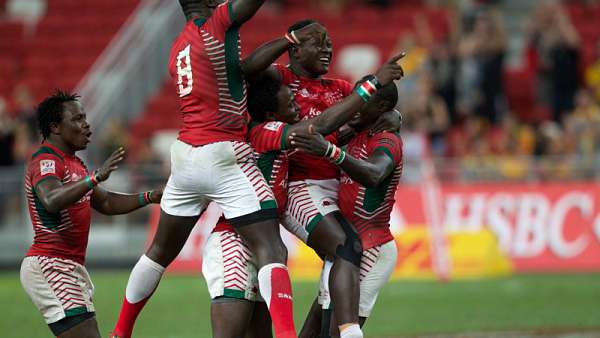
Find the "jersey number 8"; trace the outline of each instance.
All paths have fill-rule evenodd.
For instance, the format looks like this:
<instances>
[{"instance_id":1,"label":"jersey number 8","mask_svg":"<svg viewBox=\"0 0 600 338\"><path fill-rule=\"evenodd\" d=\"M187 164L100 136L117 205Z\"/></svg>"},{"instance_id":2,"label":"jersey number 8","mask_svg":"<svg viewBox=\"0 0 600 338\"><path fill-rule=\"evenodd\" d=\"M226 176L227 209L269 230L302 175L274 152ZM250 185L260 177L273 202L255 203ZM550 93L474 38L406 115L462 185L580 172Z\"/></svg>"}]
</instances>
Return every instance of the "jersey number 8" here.
<instances>
[{"instance_id":1,"label":"jersey number 8","mask_svg":"<svg viewBox=\"0 0 600 338\"><path fill-rule=\"evenodd\" d=\"M192 92L193 84L193 79L191 62L190 53L191 49L191 45L187 45L177 56L177 67L178 81L179 97L183 97L188 95ZM185 84L184 83L184 78L186 79Z\"/></svg>"}]
</instances>

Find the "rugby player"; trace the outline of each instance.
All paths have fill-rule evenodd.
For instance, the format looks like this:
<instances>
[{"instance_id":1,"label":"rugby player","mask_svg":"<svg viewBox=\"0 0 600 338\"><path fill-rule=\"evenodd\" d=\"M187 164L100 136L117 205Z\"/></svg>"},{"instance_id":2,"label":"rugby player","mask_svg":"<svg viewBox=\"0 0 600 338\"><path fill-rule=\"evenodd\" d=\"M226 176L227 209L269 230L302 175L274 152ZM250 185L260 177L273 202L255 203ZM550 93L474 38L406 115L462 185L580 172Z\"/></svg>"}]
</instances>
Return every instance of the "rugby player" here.
<instances>
[{"instance_id":1,"label":"rugby player","mask_svg":"<svg viewBox=\"0 0 600 338\"><path fill-rule=\"evenodd\" d=\"M283 216L287 202L287 181L290 140L287 136L302 131L308 131L308 126L327 135L334 131L352 118L365 101L358 90L339 103L329 108L319 116L299 122L298 114L299 110L289 87L283 85L279 79L266 74L252 81L249 86L249 111L253 120L249 136L251 144L259 155L258 165L276 197L279 217ZM254 337L262 337L271 336L267 318L253 315L253 311L260 313L266 313L256 293L258 286L255 267L252 261L252 253L242 239L225 219L221 218L208 239L203 251L203 274L206 280L212 300L211 309L211 320L214 337L240 337L251 328L247 326L252 322L268 323L261 328L257 324L252 328ZM374 75L385 85L402 76L401 68L396 63L397 57L389 61Z\"/></svg>"},{"instance_id":2,"label":"rugby player","mask_svg":"<svg viewBox=\"0 0 600 338\"><path fill-rule=\"evenodd\" d=\"M54 335L63 338L75 338L100 337L92 299L94 288L89 275L84 265L89 234L92 208L103 214L110 215L125 214L151 203L159 203L163 192L158 190L136 194L122 194L106 190L97 184L108 179L124 156L123 147L117 150L95 171L90 173L76 152L85 149L90 141L91 131L78 95L58 91L40 102L36 113L43 141L39 149L33 154L28 166L25 179L25 190L34 233L33 243L26 254L21 266L20 278L24 289L40 312Z\"/></svg>"},{"instance_id":3,"label":"rugby player","mask_svg":"<svg viewBox=\"0 0 600 338\"><path fill-rule=\"evenodd\" d=\"M257 165L253 150L246 140L249 118L247 110L247 90L244 76L250 76L260 68L240 63L239 29L243 23L250 19L263 4L264 0L233 0L222 3L215 0L179 0L187 22L171 48L169 70L179 98L183 122L177 141L171 146L171 174L165 190L157 232L149 249L134 266L128 282L122 307L112 337L130 337L137 316L155 289L165 269L176 256L199 217L212 200L222 209L225 218L233 225L253 253L258 270L259 290L270 311L276 337L296 337L293 321L292 289L286 265L287 251L280 237L274 196ZM270 65L271 60L262 67Z\"/></svg>"},{"instance_id":4,"label":"rugby player","mask_svg":"<svg viewBox=\"0 0 600 338\"><path fill-rule=\"evenodd\" d=\"M339 326L343 337L363 337L358 321L359 271L362 248L357 234L343 219L337 206L338 170L336 166L323 159L300 151L290 157L289 180L289 200L284 225L318 253L333 257L334 263L330 281L333 301L336 309L336 322ZM300 107L300 118L304 120L316 116L352 93L353 86L345 80L324 78L328 71L332 56L332 42L323 26L312 20L303 20L291 26L288 30L289 34L309 25L318 25L324 31L324 35L314 36L305 41L292 43L287 49L291 63L287 66L277 64L268 68L268 72L279 79L291 88ZM330 141L336 144L336 133L325 136ZM374 77L369 85L380 86ZM398 116L392 112L392 120L399 122ZM285 49L281 43L280 51ZM399 55L395 61L403 56Z\"/></svg>"},{"instance_id":5,"label":"rugby player","mask_svg":"<svg viewBox=\"0 0 600 338\"><path fill-rule=\"evenodd\" d=\"M386 284L394 269L397 258L397 250L394 239L389 228L390 215L395 201L394 196L402 171L402 142L398 134L387 132L373 133L372 128L381 113L393 109L396 105L399 97L395 85L388 85L380 89L360 113L360 117L348 123L359 133L348 143L346 151L339 149L318 133L298 134L291 134L291 145L314 155L325 157L337 163L342 172L339 194L339 202L341 213L358 231L363 250L360 266L360 289L359 314L361 328L369 316L375 304L379 290ZM324 309L328 309L330 301L327 279L331 263L327 263L322 278L319 299ZM320 337L329 337L329 323L332 311L325 311L323 318L323 330ZM300 337L316 337L314 329L303 329ZM335 325L330 329L335 332ZM313 307L312 311L318 310Z\"/></svg>"}]
</instances>

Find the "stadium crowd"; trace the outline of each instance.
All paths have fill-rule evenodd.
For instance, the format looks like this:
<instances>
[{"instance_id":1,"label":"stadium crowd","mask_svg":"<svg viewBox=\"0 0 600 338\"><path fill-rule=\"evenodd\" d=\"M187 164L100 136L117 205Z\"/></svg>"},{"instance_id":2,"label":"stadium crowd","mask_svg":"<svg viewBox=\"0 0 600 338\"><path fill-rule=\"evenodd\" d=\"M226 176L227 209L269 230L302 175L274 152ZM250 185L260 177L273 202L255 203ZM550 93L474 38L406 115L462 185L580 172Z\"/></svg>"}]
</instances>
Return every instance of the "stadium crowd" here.
<instances>
[{"instance_id":1,"label":"stadium crowd","mask_svg":"<svg viewBox=\"0 0 600 338\"><path fill-rule=\"evenodd\" d=\"M434 38L426 19L419 15L414 16L414 33L401 33L394 51L403 50L409 52L404 64L408 76L400 87L400 109L403 113L403 132L407 161L417 161L427 152L444 163L439 166L442 178L467 180L504 179L580 179L594 176L600 164L600 40L593 41L597 46L595 55L583 59L582 50L583 39L573 22L573 14L568 10L571 5L599 7L594 1L569 1L559 5L541 1L523 26L526 36L526 46L521 69L517 73L507 68L508 37L504 25L506 18L496 8L498 1L475 1L473 5L450 11L450 29L444 38ZM7 166L24 163L32 146L36 146L35 125L32 116L33 100L25 84L14 87L12 98L0 98L0 165ZM117 139L123 144L129 143L127 129L116 120L102 138L107 150ZM144 143L136 160L157 164L151 147ZM390 1L365 1L386 6ZM351 1L337 1L338 6L348 6ZM281 0L284 5L291 0Z\"/></svg>"}]
</instances>

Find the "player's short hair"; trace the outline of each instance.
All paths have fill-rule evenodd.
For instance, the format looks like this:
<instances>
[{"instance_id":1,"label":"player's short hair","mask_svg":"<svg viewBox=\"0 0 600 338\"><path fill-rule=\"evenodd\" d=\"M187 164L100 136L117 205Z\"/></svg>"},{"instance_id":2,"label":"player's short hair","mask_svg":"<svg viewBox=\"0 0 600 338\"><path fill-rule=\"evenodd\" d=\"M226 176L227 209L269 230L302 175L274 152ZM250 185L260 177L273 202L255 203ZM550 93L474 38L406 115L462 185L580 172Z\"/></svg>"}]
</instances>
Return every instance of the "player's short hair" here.
<instances>
[{"instance_id":1,"label":"player's short hair","mask_svg":"<svg viewBox=\"0 0 600 338\"><path fill-rule=\"evenodd\" d=\"M51 123L59 123L62 121L64 109L64 103L69 102L75 102L79 100L80 96L74 93L70 93L60 90L56 90L53 94L45 98L38 106L36 112L39 128L44 140L51 135Z\"/></svg>"},{"instance_id":2,"label":"player's short hair","mask_svg":"<svg viewBox=\"0 0 600 338\"><path fill-rule=\"evenodd\" d=\"M373 101L377 100L378 101L382 101L386 103L386 110L390 110L396 107L399 98L398 95L398 90L395 83L391 82L378 90L372 99Z\"/></svg>"},{"instance_id":3,"label":"player's short hair","mask_svg":"<svg viewBox=\"0 0 600 338\"><path fill-rule=\"evenodd\" d=\"M303 19L305 20L301 20L291 25L288 29L288 33L290 33L293 31L301 29L311 24L315 23L319 23L318 21L311 19Z\"/></svg>"},{"instance_id":4,"label":"player's short hair","mask_svg":"<svg viewBox=\"0 0 600 338\"><path fill-rule=\"evenodd\" d=\"M254 121L259 122L263 122L266 120L268 112L276 112L278 108L279 104L277 95L282 85L281 81L275 77L265 73L248 82L248 111Z\"/></svg>"}]
</instances>

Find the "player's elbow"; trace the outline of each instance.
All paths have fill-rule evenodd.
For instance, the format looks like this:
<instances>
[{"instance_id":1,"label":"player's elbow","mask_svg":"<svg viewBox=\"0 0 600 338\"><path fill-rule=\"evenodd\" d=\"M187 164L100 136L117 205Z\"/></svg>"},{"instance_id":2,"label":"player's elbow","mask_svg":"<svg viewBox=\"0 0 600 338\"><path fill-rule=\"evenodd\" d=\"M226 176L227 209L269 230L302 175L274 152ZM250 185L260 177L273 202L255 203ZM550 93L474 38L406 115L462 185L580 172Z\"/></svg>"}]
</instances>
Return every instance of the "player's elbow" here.
<instances>
[{"instance_id":1,"label":"player's elbow","mask_svg":"<svg viewBox=\"0 0 600 338\"><path fill-rule=\"evenodd\" d=\"M368 188L374 188L378 186L382 183L385 178L384 173L376 170L370 170L370 172L367 178L364 183L364 186Z\"/></svg>"}]
</instances>

